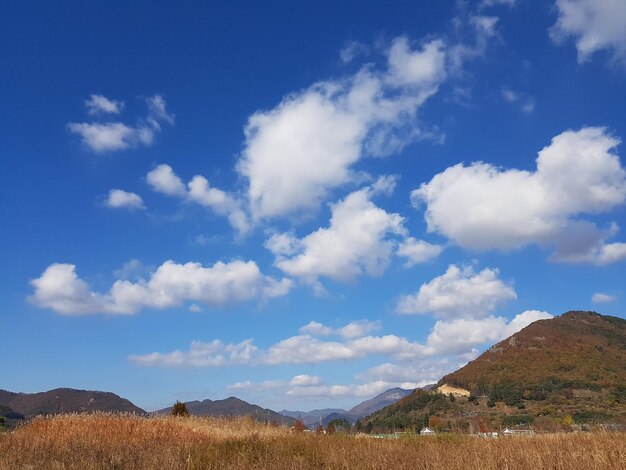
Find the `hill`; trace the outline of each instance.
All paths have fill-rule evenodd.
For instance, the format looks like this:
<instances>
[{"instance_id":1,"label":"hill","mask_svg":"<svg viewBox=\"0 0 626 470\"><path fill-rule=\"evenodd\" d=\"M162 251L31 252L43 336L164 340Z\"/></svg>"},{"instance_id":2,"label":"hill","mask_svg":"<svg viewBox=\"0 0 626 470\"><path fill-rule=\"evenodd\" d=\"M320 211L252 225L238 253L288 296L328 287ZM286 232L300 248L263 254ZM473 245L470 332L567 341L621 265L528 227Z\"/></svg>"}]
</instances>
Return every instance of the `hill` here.
<instances>
[{"instance_id":1,"label":"hill","mask_svg":"<svg viewBox=\"0 0 626 470\"><path fill-rule=\"evenodd\" d=\"M455 387L469 391L471 396L453 395L418 390L360 423L368 429L419 428L428 425L439 429L470 430L482 428L498 428L523 425L549 429L569 426L573 424L626 423L626 320L593 312L573 311L552 319L537 321L497 344L459 370L443 377L437 385L445 390Z\"/></svg>"},{"instance_id":2,"label":"hill","mask_svg":"<svg viewBox=\"0 0 626 470\"><path fill-rule=\"evenodd\" d=\"M231 397L221 400L212 400L208 399L200 401L196 400L194 401L184 402L191 416L235 417L233 416L250 416L259 421L292 424L295 420L288 416L284 416L268 409L261 408L260 406L251 404L235 397ZM157 414L171 414L171 407L156 411Z\"/></svg>"},{"instance_id":3,"label":"hill","mask_svg":"<svg viewBox=\"0 0 626 470\"><path fill-rule=\"evenodd\" d=\"M284 410L280 413L295 418L301 419L304 424L309 427L315 427L321 422L323 426L327 426L330 421L340 419L344 419L351 423L355 423L359 419L369 415L395 402L401 398L411 393L411 390L407 390L400 388L392 388L370 399L364 401L356 405L348 411L341 409L317 409L306 412L302 411L292 411Z\"/></svg>"},{"instance_id":4,"label":"hill","mask_svg":"<svg viewBox=\"0 0 626 470\"><path fill-rule=\"evenodd\" d=\"M332 415L336 417L336 415L346 415L348 412L342 409L330 408L325 409L317 409L306 412L284 410L279 413L282 415L291 417L295 419L299 419L309 428L317 426L321 420L323 425L328 416Z\"/></svg>"},{"instance_id":5,"label":"hill","mask_svg":"<svg viewBox=\"0 0 626 470\"><path fill-rule=\"evenodd\" d=\"M8 408L28 418L43 414L49 414L102 411L111 412L125 412L141 414L145 414L144 410L136 406L128 400L124 399L113 393L109 392L77 390L66 388L60 388L44 392L36 393L18 393L0 390L0 405Z\"/></svg>"},{"instance_id":6,"label":"hill","mask_svg":"<svg viewBox=\"0 0 626 470\"><path fill-rule=\"evenodd\" d=\"M457 371L443 377L437 385L446 384L463 388L477 395L489 393L496 387L512 384L532 393L550 392L565 388L597 391L611 389L626 384L626 320L616 317L604 316L594 312L572 311L553 319L537 321L492 347L476 359Z\"/></svg>"},{"instance_id":7,"label":"hill","mask_svg":"<svg viewBox=\"0 0 626 470\"><path fill-rule=\"evenodd\" d=\"M357 405L348 411L348 414L358 419L369 415L393 403L410 394L412 390L408 390L400 388L392 388L376 396Z\"/></svg>"}]
</instances>

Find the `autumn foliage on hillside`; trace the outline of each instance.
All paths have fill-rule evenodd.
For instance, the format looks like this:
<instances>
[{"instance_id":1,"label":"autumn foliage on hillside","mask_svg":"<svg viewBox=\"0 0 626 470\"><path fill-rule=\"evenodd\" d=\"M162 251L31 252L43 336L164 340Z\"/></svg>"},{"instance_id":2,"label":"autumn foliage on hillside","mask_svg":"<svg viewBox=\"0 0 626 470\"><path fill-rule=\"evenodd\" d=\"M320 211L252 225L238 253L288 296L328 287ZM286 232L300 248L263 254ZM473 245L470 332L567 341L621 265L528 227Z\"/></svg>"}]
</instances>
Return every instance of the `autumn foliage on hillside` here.
<instances>
[{"instance_id":1,"label":"autumn foliage on hillside","mask_svg":"<svg viewBox=\"0 0 626 470\"><path fill-rule=\"evenodd\" d=\"M536 322L494 346L461 369L442 378L438 385L450 385L471 391L471 396L457 398L440 393L418 390L361 421L358 426L367 431L380 432L409 429L417 432L433 421L437 431L476 432L483 428L495 431L510 427L531 427L538 430L563 431L605 425L626 426L626 320L590 312L569 312L560 317Z\"/></svg>"},{"instance_id":2,"label":"autumn foliage on hillside","mask_svg":"<svg viewBox=\"0 0 626 470\"><path fill-rule=\"evenodd\" d=\"M564 389L582 389L594 391L612 391L626 383L626 320L615 317L600 315L594 312L573 311L553 319L537 321L496 345L458 371L443 377L438 384L450 384L470 390L474 395L487 394L497 387L513 386L528 394L545 394Z\"/></svg>"}]
</instances>

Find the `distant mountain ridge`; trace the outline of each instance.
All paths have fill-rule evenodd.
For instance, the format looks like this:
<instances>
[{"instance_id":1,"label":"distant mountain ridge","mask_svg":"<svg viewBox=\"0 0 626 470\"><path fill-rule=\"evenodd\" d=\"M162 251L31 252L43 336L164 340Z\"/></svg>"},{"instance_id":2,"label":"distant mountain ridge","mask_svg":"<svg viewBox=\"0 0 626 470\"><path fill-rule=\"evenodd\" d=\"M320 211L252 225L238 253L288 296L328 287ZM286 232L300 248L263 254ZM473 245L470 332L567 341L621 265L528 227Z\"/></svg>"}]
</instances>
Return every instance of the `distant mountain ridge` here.
<instances>
[{"instance_id":1,"label":"distant mountain ridge","mask_svg":"<svg viewBox=\"0 0 626 470\"><path fill-rule=\"evenodd\" d=\"M344 419L352 424L358 420L371 414L385 407L410 394L412 390L397 388L392 388L372 398L359 403L349 410L330 408L332 409L319 409L308 411L292 411L284 410L280 412L297 419L301 419L304 424L309 427L320 424L327 426L328 422L334 419Z\"/></svg>"},{"instance_id":2,"label":"distant mountain ridge","mask_svg":"<svg viewBox=\"0 0 626 470\"><path fill-rule=\"evenodd\" d=\"M410 394L413 390L409 390L400 388L393 388L382 393L357 405L348 411L348 414L357 418L365 417L393 403Z\"/></svg>"},{"instance_id":3,"label":"distant mountain ridge","mask_svg":"<svg viewBox=\"0 0 626 470\"><path fill-rule=\"evenodd\" d=\"M222 400L212 400L208 399L200 401L196 400L194 401L184 402L187 409L191 415L198 416L221 416L225 417L236 416L250 416L259 421L271 422L274 421L280 424L292 424L295 420L289 416L284 416L272 410L263 408L257 405L254 405L235 397L230 397ZM154 412L160 414L170 414L172 407L168 407Z\"/></svg>"},{"instance_id":4,"label":"distant mountain ridge","mask_svg":"<svg viewBox=\"0 0 626 470\"><path fill-rule=\"evenodd\" d=\"M42 414L49 414L102 411L107 412L125 412L142 414L146 412L128 400L110 392L79 390L67 388L59 388L48 391L37 393L17 393L4 390L0 390L0 405L8 408L28 418Z\"/></svg>"}]
</instances>

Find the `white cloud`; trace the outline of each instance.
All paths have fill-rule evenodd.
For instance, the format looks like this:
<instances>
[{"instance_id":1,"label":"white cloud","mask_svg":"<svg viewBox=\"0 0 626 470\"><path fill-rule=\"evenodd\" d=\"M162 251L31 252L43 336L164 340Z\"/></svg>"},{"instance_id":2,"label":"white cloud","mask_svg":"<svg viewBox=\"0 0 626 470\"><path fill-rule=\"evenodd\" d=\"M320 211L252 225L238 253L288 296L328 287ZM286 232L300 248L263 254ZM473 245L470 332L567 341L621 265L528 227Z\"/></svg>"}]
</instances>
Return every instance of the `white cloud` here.
<instances>
[{"instance_id":1,"label":"white cloud","mask_svg":"<svg viewBox=\"0 0 626 470\"><path fill-rule=\"evenodd\" d=\"M466 354L472 351L475 346L487 343L495 343L512 335L537 320L553 318L551 314L542 311L530 310L517 315L509 323L505 318L489 316L481 319L461 318L450 321L437 321L427 340L425 354L437 355Z\"/></svg>"},{"instance_id":2,"label":"white cloud","mask_svg":"<svg viewBox=\"0 0 626 470\"><path fill-rule=\"evenodd\" d=\"M156 352L144 355L132 355L127 359L136 364L142 366L175 367L218 367L230 364L239 364L249 362L257 349L252 343L252 339L248 339L236 344L226 344L216 339L210 343L206 343L194 340L191 344L190 350L186 352L176 351L164 354Z\"/></svg>"},{"instance_id":3,"label":"white cloud","mask_svg":"<svg viewBox=\"0 0 626 470\"><path fill-rule=\"evenodd\" d=\"M337 328L332 328L315 321L312 321L298 330L301 335L322 336L340 336L346 339L350 339L364 336L381 328L381 321L358 320L350 322L344 326Z\"/></svg>"},{"instance_id":4,"label":"white cloud","mask_svg":"<svg viewBox=\"0 0 626 470\"><path fill-rule=\"evenodd\" d=\"M417 358L421 353L423 346L417 343L412 342L404 338L393 335L377 336L365 336L342 341L323 341L308 335L300 335L288 338L277 343L269 348L263 359L263 363L271 365L284 364L306 364L330 361L345 360L352 360L374 355L390 356L399 359Z\"/></svg>"},{"instance_id":5,"label":"white cloud","mask_svg":"<svg viewBox=\"0 0 626 470\"><path fill-rule=\"evenodd\" d=\"M181 179L177 176L168 164L160 164L148 173L146 178L150 186L156 191L167 195L180 197L210 209L218 215L226 217L232 227L236 229L239 234L245 234L251 229L250 222L239 201L227 193L212 186L204 176L196 175L188 182L186 187Z\"/></svg>"},{"instance_id":6,"label":"white cloud","mask_svg":"<svg viewBox=\"0 0 626 470\"><path fill-rule=\"evenodd\" d=\"M233 197L221 190L211 186L206 178L196 174L188 184L188 191L187 195L188 199L212 210L219 215L227 217L229 224L241 234L247 233L251 229L248 217L242 209L239 202Z\"/></svg>"},{"instance_id":7,"label":"white cloud","mask_svg":"<svg viewBox=\"0 0 626 470\"><path fill-rule=\"evenodd\" d=\"M337 328L331 328L317 322L311 322L300 329L300 334L279 341L266 349L257 349L249 339L245 343L251 352L242 363L253 365L307 364L341 360L353 360L375 355L390 357L400 360L414 359L422 353L424 346L395 335L371 336L371 332L380 328L381 324L377 321L358 320ZM148 366L169 366L174 363L184 366L224 365L236 363L224 358L222 349L228 346L220 341L209 342L193 341L188 352L175 351L170 353L153 353L146 355L133 355L133 361ZM338 340L322 340L314 336L337 336ZM211 352L202 356L202 363L198 362L198 350ZM219 356L223 362L218 363L215 358Z\"/></svg>"},{"instance_id":8,"label":"white cloud","mask_svg":"<svg viewBox=\"0 0 626 470\"><path fill-rule=\"evenodd\" d=\"M605 293L597 292L599 293L594 293L592 297L592 302L595 303L604 303L613 302L616 298L616 296L607 294Z\"/></svg>"},{"instance_id":9,"label":"white cloud","mask_svg":"<svg viewBox=\"0 0 626 470\"><path fill-rule=\"evenodd\" d=\"M71 123L67 125L69 131L80 136L82 143L94 151L99 153L111 151L116 151L139 146L149 146L153 144L156 132L161 130L160 122L166 122L173 125L173 117L165 111L165 100L159 94L146 99L149 111L145 119L140 119L135 126L128 125L121 122L108 122L104 123L94 122ZM88 102L89 114L95 114L94 109L102 113L104 108L112 109L112 105L116 109L121 109L121 102L112 102L103 97L107 102L100 100L93 101L94 94Z\"/></svg>"},{"instance_id":10,"label":"white cloud","mask_svg":"<svg viewBox=\"0 0 626 470\"><path fill-rule=\"evenodd\" d=\"M108 123L72 123L68 124L68 129L73 133L80 135L83 143L96 152L102 152L120 150L136 145L140 142L138 130L119 122L112 122Z\"/></svg>"},{"instance_id":11,"label":"white cloud","mask_svg":"<svg viewBox=\"0 0 626 470\"><path fill-rule=\"evenodd\" d=\"M443 42L439 40L435 40L425 44L419 54L412 50L406 37L399 37L394 40L390 48L388 55L389 70L387 79L389 83L395 86L417 86L431 88L435 88L444 80L446 75L445 66L445 55Z\"/></svg>"},{"instance_id":12,"label":"white cloud","mask_svg":"<svg viewBox=\"0 0 626 470\"><path fill-rule=\"evenodd\" d=\"M602 128L587 127L577 131L566 131L552 139L551 144L540 151L537 160L537 168L535 172L512 169L505 170L486 163L458 164L438 174L411 194L415 206L426 203L425 216L429 231L440 233L465 248L477 250L499 249L509 250L533 243L555 246L556 252L552 259L563 261L582 261L606 264L623 258L625 250L622 244L605 244L605 239L616 232L614 227L608 232L599 230L594 224L577 218L581 215L605 212L624 203L626 196L626 172L622 167L618 156L611 151L621 142Z\"/></svg>"},{"instance_id":13,"label":"white cloud","mask_svg":"<svg viewBox=\"0 0 626 470\"><path fill-rule=\"evenodd\" d=\"M120 189L111 189L105 202L105 205L110 208L143 209L145 208L142 198L138 195L134 193L124 191Z\"/></svg>"},{"instance_id":14,"label":"white cloud","mask_svg":"<svg viewBox=\"0 0 626 470\"><path fill-rule=\"evenodd\" d=\"M405 264L407 267L411 267L419 263L423 263L431 260L439 256L444 247L440 245L432 244L422 240L418 240L412 237L408 237L398 246L397 253L398 256L406 258L407 260Z\"/></svg>"},{"instance_id":15,"label":"white cloud","mask_svg":"<svg viewBox=\"0 0 626 470\"><path fill-rule=\"evenodd\" d=\"M380 381L393 384L398 384L413 383L415 387L402 387L409 388L421 387L425 385L435 383L443 376L447 373L451 372L453 368L446 360L440 361L426 361L422 360L418 365L385 363L372 367L357 375L358 379L369 382L376 382Z\"/></svg>"},{"instance_id":16,"label":"white cloud","mask_svg":"<svg viewBox=\"0 0 626 470\"><path fill-rule=\"evenodd\" d=\"M399 382L410 382L429 383L447 363L449 357L455 356L457 360L476 357L476 346L499 341L511 335L537 320L551 318L550 313L532 310L521 313L509 321L502 317L491 316L480 319L457 319L450 321L437 321L425 344L421 344L396 335L370 336L371 331L380 327L380 323L362 320L334 329L313 321L300 329L300 334L280 341L265 349L256 348L252 339L232 344L226 344L218 340L210 342L193 341L188 351L177 350L169 353L154 353L130 356L130 360L142 366L167 367L220 367L238 364L253 365L315 364L323 362L356 360L372 356L383 356L402 362L402 367L406 369L405 375L400 375L399 366L387 365L372 369L359 377L367 380L395 382L397 387ZM292 383L315 385L317 379L304 375L295 377ZM414 363L420 358L419 373L410 378L408 371L418 370ZM340 340L322 340L313 336L340 336ZM236 384L236 388L245 388L250 382ZM434 356L440 356L437 360L428 359ZM281 382L272 381L271 386Z\"/></svg>"},{"instance_id":17,"label":"white cloud","mask_svg":"<svg viewBox=\"0 0 626 470\"><path fill-rule=\"evenodd\" d=\"M149 185L157 192L172 196L184 196L186 193L186 189L181 179L175 174L170 166L166 164L161 164L147 173L146 178Z\"/></svg>"},{"instance_id":18,"label":"white cloud","mask_svg":"<svg viewBox=\"0 0 626 470\"><path fill-rule=\"evenodd\" d=\"M250 339L247 344L252 352L245 361L237 362L252 365L313 364L322 362L355 360L374 355L391 357L401 360L414 359L422 354L424 346L394 335L378 336L363 336L356 338L344 338L340 341L324 341L305 334L283 339L265 350L260 350L253 345ZM210 343L205 343L201 341L194 341L187 352L176 351L169 353L153 353L145 355L133 355L132 360L140 365L151 366L191 366L195 367L222 366L236 363L224 358L220 351L208 347L220 341L216 340ZM196 350L211 351L199 360Z\"/></svg>"},{"instance_id":19,"label":"white cloud","mask_svg":"<svg viewBox=\"0 0 626 470\"><path fill-rule=\"evenodd\" d=\"M124 102L112 99L109 99L101 95L92 94L89 99L84 102L87 108L89 115L106 114L119 114L124 107Z\"/></svg>"},{"instance_id":20,"label":"white cloud","mask_svg":"<svg viewBox=\"0 0 626 470\"><path fill-rule=\"evenodd\" d=\"M416 388L418 384L411 382L405 382L401 383L378 380L369 381L364 383L342 384L337 384L327 385L319 376L302 375L293 377L291 380L268 380L260 382L254 382L248 381L238 382L228 386L227 388L233 390L275 391L279 390L288 397L324 398L349 397L369 397L377 395L391 388L399 386L408 389Z\"/></svg>"},{"instance_id":21,"label":"white cloud","mask_svg":"<svg viewBox=\"0 0 626 470\"><path fill-rule=\"evenodd\" d=\"M355 180L352 165L366 155L387 155L399 150L410 141L420 137L422 132L415 127L415 112L434 93L445 76L444 64L445 52L441 41L434 40L416 49L411 48L405 37L395 39L388 52L388 70L377 71L369 65L345 80L322 81L301 92L287 95L277 107L268 111L259 111L249 117L245 130L246 139L243 152L237 165L237 171L248 181L248 197L251 213L255 219L287 215L296 211L309 211L317 208L330 190Z\"/></svg>"},{"instance_id":22,"label":"white cloud","mask_svg":"<svg viewBox=\"0 0 626 470\"><path fill-rule=\"evenodd\" d=\"M369 187L350 193L346 198L331 206L332 214L329 227L320 229L300 239L295 238L292 234L286 233L273 235L266 244L266 248L271 249L276 256L275 266L293 276L300 277L309 282L315 282L320 275L341 281L348 281L359 275L366 274L374 276L381 275L389 263L395 244L392 236L405 235L404 220L399 214L389 213L378 207L370 200L375 190Z\"/></svg>"},{"instance_id":23,"label":"white cloud","mask_svg":"<svg viewBox=\"0 0 626 470\"><path fill-rule=\"evenodd\" d=\"M431 313L439 318L455 318L464 317L469 318L484 317L495 310L497 306L509 300L516 299L516 294L513 288L501 281L498 277L499 273L497 269L487 268L476 274L471 266L461 267L450 265L445 273L422 285L416 294L404 296L399 299L396 309L398 313L407 314L418 314Z\"/></svg>"},{"instance_id":24,"label":"white cloud","mask_svg":"<svg viewBox=\"0 0 626 470\"><path fill-rule=\"evenodd\" d=\"M320 377L316 376L306 375L297 375L292 378L289 385L300 386L314 386L321 385L322 381Z\"/></svg>"},{"instance_id":25,"label":"white cloud","mask_svg":"<svg viewBox=\"0 0 626 470\"><path fill-rule=\"evenodd\" d=\"M575 38L579 63L583 63L596 52L605 49L612 51L614 60L624 63L626 59L626 10L623 0L556 0L559 15L557 21L550 31L551 37L557 42L561 42L568 38Z\"/></svg>"},{"instance_id":26,"label":"white cloud","mask_svg":"<svg viewBox=\"0 0 626 470\"><path fill-rule=\"evenodd\" d=\"M170 260L159 266L149 279L142 279L136 282L118 278L107 293L98 293L91 290L88 284L77 276L74 264L51 264L39 278L30 281L36 291L28 298L34 304L67 315L75 315L99 313L114 314L133 314L144 308L162 309L180 306L185 301L201 302L213 307L219 307L230 303L249 301L255 299L264 299L286 295L293 284L288 278L279 280L262 274L254 262L232 261L228 263L218 262L210 267L204 267L199 263L191 262L181 265Z\"/></svg>"}]
</instances>

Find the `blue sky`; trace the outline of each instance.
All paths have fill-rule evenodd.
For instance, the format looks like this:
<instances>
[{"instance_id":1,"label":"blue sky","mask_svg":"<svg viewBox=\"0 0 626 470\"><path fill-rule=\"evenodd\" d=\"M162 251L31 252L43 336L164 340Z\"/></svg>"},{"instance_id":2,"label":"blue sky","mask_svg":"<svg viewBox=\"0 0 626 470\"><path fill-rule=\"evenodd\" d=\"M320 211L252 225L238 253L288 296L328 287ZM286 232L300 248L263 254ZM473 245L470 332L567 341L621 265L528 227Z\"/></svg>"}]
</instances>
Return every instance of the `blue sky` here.
<instances>
[{"instance_id":1,"label":"blue sky","mask_svg":"<svg viewBox=\"0 0 626 470\"><path fill-rule=\"evenodd\" d=\"M620 0L494 0L454 2L302 2L288 7L282 2L111 2L11 2L0 17L0 155L2 159L0 340L0 388L31 393L62 386L113 391L150 410L183 400L236 396L272 408L348 407L394 386L413 387L431 383L475 357L487 347L532 322L573 309L588 309L623 317L626 303L626 164L622 142L626 135L626 5Z\"/></svg>"}]
</instances>

